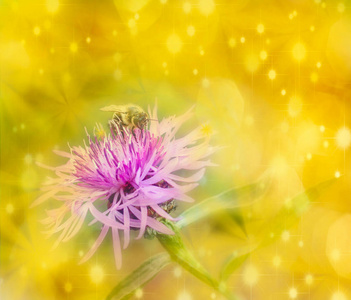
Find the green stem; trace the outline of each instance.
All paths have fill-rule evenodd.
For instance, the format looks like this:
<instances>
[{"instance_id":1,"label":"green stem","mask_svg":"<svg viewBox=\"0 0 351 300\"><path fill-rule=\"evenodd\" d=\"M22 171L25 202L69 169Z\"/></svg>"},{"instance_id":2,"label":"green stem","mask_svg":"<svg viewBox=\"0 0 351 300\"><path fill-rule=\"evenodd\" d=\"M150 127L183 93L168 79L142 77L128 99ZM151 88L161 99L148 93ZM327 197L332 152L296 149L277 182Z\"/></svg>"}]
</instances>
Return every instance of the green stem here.
<instances>
[{"instance_id":1,"label":"green stem","mask_svg":"<svg viewBox=\"0 0 351 300\"><path fill-rule=\"evenodd\" d=\"M239 300L233 293L229 291L225 283L224 282L220 283L210 275L206 269L198 262L194 256L185 246L182 240L180 235L179 230L175 224L170 222L164 221L164 224L169 227L173 230L175 234L171 235L157 234L157 237L162 246L165 248L170 255L171 259L177 263L186 270L203 282L208 285L212 287L217 291L223 295L228 299L233 300Z\"/></svg>"}]
</instances>

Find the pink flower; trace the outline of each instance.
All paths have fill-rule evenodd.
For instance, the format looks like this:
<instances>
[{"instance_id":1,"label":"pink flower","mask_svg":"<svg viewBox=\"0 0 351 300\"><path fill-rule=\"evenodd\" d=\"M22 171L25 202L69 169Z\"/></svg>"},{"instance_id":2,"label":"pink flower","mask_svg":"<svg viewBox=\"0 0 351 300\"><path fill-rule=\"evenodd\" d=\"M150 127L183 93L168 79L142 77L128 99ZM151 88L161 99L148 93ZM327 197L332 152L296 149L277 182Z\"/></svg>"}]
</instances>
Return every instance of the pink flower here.
<instances>
[{"instance_id":1,"label":"pink flower","mask_svg":"<svg viewBox=\"0 0 351 300\"><path fill-rule=\"evenodd\" d=\"M186 194L198 185L197 183L204 175L205 167L211 165L207 157L216 150L208 146L208 140L201 131L200 127L183 137L176 139L175 135L182 123L191 116L190 111L179 117L169 117L159 122L157 118L157 110L155 106L152 114L149 108L150 118L154 120L149 122L149 128L142 131L138 129L126 129L122 132L116 128L108 135L104 134L101 125L97 127L99 134L95 131L93 138L88 135L88 145L72 147L70 153L59 151L53 151L58 155L69 158L67 163L52 169L57 177L48 180L47 184L41 189L46 192L34 202L34 206L50 198L61 202L63 206L47 211L47 218L41 221L49 227L48 234L60 233L54 246L71 238L80 230L88 213L94 218L90 225L98 221L103 225L100 234L93 246L83 258L81 262L88 260L98 248L111 228L115 258L117 268L121 268L121 256L120 235L123 231L123 249L128 246L130 239L130 230L139 230L138 238L142 238L147 228L165 234L174 234L169 228L159 221L163 218L172 221L176 220L169 213L174 207L174 200L190 202L194 201ZM186 177L182 176L182 170L190 170L190 176Z\"/></svg>"}]
</instances>

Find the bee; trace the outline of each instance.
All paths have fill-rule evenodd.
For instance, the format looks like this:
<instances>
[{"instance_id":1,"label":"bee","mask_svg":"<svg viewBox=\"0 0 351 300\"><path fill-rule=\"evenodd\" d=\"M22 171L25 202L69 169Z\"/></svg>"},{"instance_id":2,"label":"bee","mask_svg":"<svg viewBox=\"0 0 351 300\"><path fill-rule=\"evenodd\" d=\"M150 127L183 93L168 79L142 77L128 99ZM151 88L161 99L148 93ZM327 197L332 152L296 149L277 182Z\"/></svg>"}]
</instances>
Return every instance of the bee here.
<instances>
[{"instance_id":1,"label":"bee","mask_svg":"<svg viewBox=\"0 0 351 300\"><path fill-rule=\"evenodd\" d=\"M133 133L135 128L142 130L145 128L149 120L149 116L140 106L133 104L128 104L126 105L112 105L101 108L100 110L109 112L113 112L112 124L117 126L121 130L125 127L131 129Z\"/></svg>"}]
</instances>

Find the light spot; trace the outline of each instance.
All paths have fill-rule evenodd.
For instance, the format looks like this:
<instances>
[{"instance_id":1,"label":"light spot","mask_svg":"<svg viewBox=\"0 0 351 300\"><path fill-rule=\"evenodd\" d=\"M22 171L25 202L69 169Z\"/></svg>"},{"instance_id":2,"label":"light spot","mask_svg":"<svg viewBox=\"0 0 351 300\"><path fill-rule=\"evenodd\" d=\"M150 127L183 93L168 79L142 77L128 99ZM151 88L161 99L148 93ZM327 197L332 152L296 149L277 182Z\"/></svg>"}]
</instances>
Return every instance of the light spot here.
<instances>
[{"instance_id":1,"label":"light spot","mask_svg":"<svg viewBox=\"0 0 351 300\"><path fill-rule=\"evenodd\" d=\"M173 275L177 278L180 278L182 274L182 268L178 266L176 267L175 267L173 271Z\"/></svg>"},{"instance_id":2,"label":"light spot","mask_svg":"<svg viewBox=\"0 0 351 300\"><path fill-rule=\"evenodd\" d=\"M274 255L273 262L274 267L276 267L276 268L280 266L281 264L281 257L277 255L275 257Z\"/></svg>"},{"instance_id":3,"label":"light spot","mask_svg":"<svg viewBox=\"0 0 351 300\"><path fill-rule=\"evenodd\" d=\"M143 290L140 288L138 288L135 292L135 297L138 299L142 298L143 294Z\"/></svg>"},{"instance_id":4,"label":"light spot","mask_svg":"<svg viewBox=\"0 0 351 300\"><path fill-rule=\"evenodd\" d=\"M45 29L49 30L51 27L51 22L48 20L47 19L44 23L44 25Z\"/></svg>"},{"instance_id":5,"label":"light spot","mask_svg":"<svg viewBox=\"0 0 351 300\"><path fill-rule=\"evenodd\" d=\"M115 80L119 81L119 79L120 81L122 77L122 73L120 69L116 69L114 72L113 76Z\"/></svg>"},{"instance_id":6,"label":"light spot","mask_svg":"<svg viewBox=\"0 0 351 300\"><path fill-rule=\"evenodd\" d=\"M246 40L245 37L241 37L240 40L241 43L245 43Z\"/></svg>"},{"instance_id":7,"label":"light spot","mask_svg":"<svg viewBox=\"0 0 351 300\"><path fill-rule=\"evenodd\" d=\"M44 70L43 69L39 69L39 74L42 75L44 74Z\"/></svg>"},{"instance_id":8,"label":"light spot","mask_svg":"<svg viewBox=\"0 0 351 300\"><path fill-rule=\"evenodd\" d=\"M214 11L215 7L215 4L213 0L199 0L198 8L199 8L200 13L206 16L210 15Z\"/></svg>"},{"instance_id":9,"label":"light spot","mask_svg":"<svg viewBox=\"0 0 351 300\"><path fill-rule=\"evenodd\" d=\"M323 147L326 148L330 147L329 146L329 143L326 139L323 143Z\"/></svg>"},{"instance_id":10,"label":"light spot","mask_svg":"<svg viewBox=\"0 0 351 300\"><path fill-rule=\"evenodd\" d=\"M245 124L250 127L251 126L254 124L254 119L251 115L247 115L245 118Z\"/></svg>"},{"instance_id":11,"label":"light spot","mask_svg":"<svg viewBox=\"0 0 351 300\"><path fill-rule=\"evenodd\" d=\"M210 86L210 82L209 79L205 78L202 80L202 85L204 88L208 88Z\"/></svg>"},{"instance_id":12,"label":"light spot","mask_svg":"<svg viewBox=\"0 0 351 300\"><path fill-rule=\"evenodd\" d=\"M200 53L200 54L202 57L205 53L202 47L202 46L199 47Z\"/></svg>"},{"instance_id":13,"label":"light spot","mask_svg":"<svg viewBox=\"0 0 351 300\"><path fill-rule=\"evenodd\" d=\"M195 33L195 29L194 26L190 25L191 26L188 26L187 30L187 34L192 37L192 35L193 37Z\"/></svg>"},{"instance_id":14,"label":"light spot","mask_svg":"<svg viewBox=\"0 0 351 300\"><path fill-rule=\"evenodd\" d=\"M21 130L24 130L26 126L25 126L24 122L23 124L22 122L20 126Z\"/></svg>"},{"instance_id":15,"label":"light spot","mask_svg":"<svg viewBox=\"0 0 351 300\"><path fill-rule=\"evenodd\" d=\"M28 165L31 164L32 164L33 160L33 158L31 154L26 154L24 158L24 163Z\"/></svg>"},{"instance_id":16,"label":"light spot","mask_svg":"<svg viewBox=\"0 0 351 300\"><path fill-rule=\"evenodd\" d=\"M304 245L304 243L301 239L298 244L298 245L301 249Z\"/></svg>"},{"instance_id":17,"label":"light spot","mask_svg":"<svg viewBox=\"0 0 351 300\"><path fill-rule=\"evenodd\" d=\"M64 289L66 293L68 293L72 292L73 288L72 284L70 282L66 282L64 285Z\"/></svg>"},{"instance_id":18,"label":"light spot","mask_svg":"<svg viewBox=\"0 0 351 300\"><path fill-rule=\"evenodd\" d=\"M178 53L182 49L183 43L179 36L176 34L172 34L168 37L167 42L167 47L170 52L174 54Z\"/></svg>"},{"instance_id":19,"label":"light spot","mask_svg":"<svg viewBox=\"0 0 351 300\"><path fill-rule=\"evenodd\" d=\"M35 157L35 160L38 162L43 162L44 157L41 153L37 153Z\"/></svg>"},{"instance_id":20,"label":"light spot","mask_svg":"<svg viewBox=\"0 0 351 300\"><path fill-rule=\"evenodd\" d=\"M38 36L40 34L41 30L39 26L35 26L33 30L34 34Z\"/></svg>"},{"instance_id":21,"label":"light spot","mask_svg":"<svg viewBox=\"0 0 351 300\"><path fill-rule=\"evenodd\" d=\"M337 6L337 10L339 13L343 13L345 11L345 7L344 3L339 3Z\"/></svg>"},{"instance_id":22,"label":"light spot","mask_svg":"<svg viewBox=\"0 0 351 300\"><path fill-rule=\"evenodd\" d=\"M264 50L260 51L260 52L259 56L261 60L266 60L268 55L267 56L267 52Z\"/></svg>"},{"instance_id":23,"label":"light spot","mask_svg":"<svg viewBox=\"0 0 351 300\"><path fill-rule=\"evenodd\" d=\"M112 34L113 36L117 36L117 31L115 30L113 30Z\"/></svg>"},{"instance_id":24,"label":"light spot","mask_svg":"<svg viewBox=\"0 0 351 300\"><path fill-rule=\"evenodd\" d=\"M313 83L316 83L318 80L318 74L316 72L312 72L310 78Z\"/></svg>"},{"instance_id":25,"label":"light spot","mask_svg":"<svg viewBox=\"0 0 351 300\"><path fill-rule=\"evenodd\" d=\"M183 291L178 295L177 300L191 300L193 299L191 295L186 291Z\"/></svg>"},{"instance_id":26,"label":"light spot","mask_svg":"<svg viewBox=\"0 0 351 300\"><path fill-rule=\"evenodd\" d=\"M289 14L289 19L292 20L294 16L292 15L294 14Z\"/></svg>"},{"instance_id":27,"label":"light spot","mask_svg":"<svg viewBox=\"0 0 351 300\"><path fill-rule=\"evenodd\" d=\"M293 11L293 16L296 17L297 15L297 11L295 11L297 10Z\"/></svg>"},{"instance_id":28,"label":"light spot","mask_svg":"<svg viewBox=\"0 0 351 300\"><path fill-rule=\"evenodd\" d=\"M317 68L321 68L321 62L317 62L316 66Z\"/></svg>"},{"instance_id":29,"label":"light spot","mask_svg":"<svg viewBox=\"0 0 351 300\"><path fill-rule=\"evenodd\" d=\"M28 269L24 266L23 265L19 271L20 275L23 277L27 277L28 275Z\"/></svg>"},{"instance_id":30,"label":"light spot","mask_svg":"<svg viewBox=\"0 0 351 300\"><path fill-rule=\"evenodd\" d=\"M213 131L211 126L208 124L202 124L201 127L201 131L204 136L208 136L212 135Z\"/></svg>"},{"instance_id":31,"label":"light spot","mask_svg":"<svg viewBox=\"0 0 351 300\"><path fill-rule=\"evenodd\" d=\"M311 153L307 153L306 158L307 160L311 160L312 158L312 154Z\"/></svg>"},{"instance_id":32,"label":"light spot","mask_svg":"<svg viewBox=\"0 0 351 300\"><path fill-rule=\"evenodd\" d=\"M232 37L232 39L231 37L228 41L228 44L230 48L234 48L236 45L236 39Z\"/></svg>"},{"instance_id":33,"label":"light spot","mask_svg":"<svg viewBox=\"0 0 351 300\"><path fill-rule=\"evenodd\" d=\"M339 250L337 249L333 249L331 253L331 256L330 256L333 261L335 261L335 262L340 260L341 255ZM338 176L334 176L338 178L340 175L337 177Z\"/></svg>"},{"instance_id":34,"label":"light spot","mask_svg":"<svg viewBox=\"0 0 351 300\"><path fill-rule=\"evenodd\" d=\"M269 79L274 80L276 77L276 71L272 69L272 70L269 71L268 74Z\"/></svg>"},{"instance_id":35,"label":"light spot","mask_svg":"<svg viewBox=\"0 0 351 300\"><path fill-rule=\"evenodd\" d=\"M260 35L261 34L264 32L264 28L265 29L263 24L258 24L257 27L257 31Z\"/></svg>"},{"instance_id":36,"label":"light spot","mask_svg":"<svg viewBox=\"0 0 351 300\"><path fill-rule=\"evenodd\" d=\"M95 136L99 138L99 139L103 139L106 135L105 130L104 131L103 127L98 126L94 128L94 132Z\"/></svg>"},{"instance_id":37,"label":"light spot","mask_svg":"<svg viewBox=\"0 0 351 300\"><path fill-rule=\"evenodd\" d=\"M343 292L339 291L335 291L337 292L334 292L331 298L331 300L348 300L346 296Z\"/></svg>"},{"instance_id":38,"label":"light spot","mask_svg":"<svg viewBox=\"0 0 351 300\"><path fill-rule=\"evenodd\" d=\"M81 249L78 253L79 257L83 257L84 253Z\"/></svg>"},{"instance_id":39,"label":"light spot","mask_svg":"<svg viewBox=\"0 0 351 300\"><path fill-rule=\"evenodd\" d=\"M167 62L163 62L162 65L163 68L166 68L167 66Z\"/></svg>"},{"instance_id":40,"label":"light spot","mask_svg":"<svg viewBox=\"0 0 351 300\"><path fill-rule=\"evenodd\" d=\"M281 130L283 133L287 133L288 132L290 127L288 122L287 121L283 121L281 124Z\"/></svg>"},{"instance_id":41,"label":"light spot","mask_svg":"<svg viewBox=\"0 0 351 300\"><path fill-rule=\"evenodd\" d=\"M102 282L105 276L103 269L98 265L94 265L90 270L90 278L93 283L98 284Z\"/></svg>"},{"instance_id":42,"label":"light spot","mask_svg":"<svg viewBox=\"0 0 351 300\"><path fill-rule=\"evenodd\" d=\"M287 209L291 209L292 205L292 203L291 198L286 198L284 202L284 204Z\"/></svg>"},{"instance_id":43,"label":"light spot","mask_svg":"<svg viewBox=\"0 0 351 300\"><path fill-rule=\"evenodd\" d=\"M221 281L223 282L220 282L218 289L220 292L224 293L226 290L226 286L225 282Z\"/></svg>"},{"instance_id":44,"label":"light spot","mask_svg":"<svg viewBox=\"0 0 351 300\"><path fill-rule=\"evenodd\" d=\"M91 42L91 38L89 37L86 38L86 43L90 44L89 43Z\"/></svg>"},{"instance_id":45,"label":"light spot","mask_svg":"<svg viewBox=\"0 0 351 300\"><path fill-rule=\"evenodd\" d=\"M6 213L10 215L13 214L14 210L14 207L12 203L8 203L6 206L5 211L6 209Z\"/></svg>"},{"instance_id":46,"label":"light spot","mask_svg":"<svg viewBox=\"0 0 351 300\"><path fill-rule=\"evenodd\" d=\"M289 291L289 298L294 299L298 298L297 297L297 293L298 295L297 289L293 287L294 288L290 288Z\"/></svg>"},{"instance_id":47,"label":"light spot","mask_svg":"<svg viewBox=\"0 0 351 300\"><path fill-rule=\"evenodd\" d=\"M116 52L113 57L114 60L117 64L120 63L121 59L122 59L122 55L118 52Z\"/></svg>"},{"instance_id":48,"label":"light spot","mask_svg":"<svg viewBox=\"0 0 351 300\"><path fill-rule=\"evenodd\" d=\"M297 117L300 113L302 110L302 106L303 106L301 98L297 96L293 96L292 98L291 96L288 106L288 112L291 117Z\"/></svg>"},{"instance_id":49,"label":"light spot","mask_svg":"<svg viewBox=\"0 0 351 300\"><path fill-rule=\"evenodd\" d=\"M184 2L183 6L183 10L186 14L190 13L190 12L192 8L191 3L187 2Z\"/></svg>"},{"instance_id":50,"label":"light spot","mask_svg":"<svg viewBox=\"0 0 351 300\"><path fill-rule=\"evenodd\" d=\"M341 175L340 171L336 171L335 174L335 178L339 178Z\"/></svg>"},{"instance_id":51,"label":"light spot","mask_svg":"<svg viewBox=\"0 0 351 300\"><path fill-rule=\"evenodd\" d=\"M197 75L198 74L198 70L196 69L194 69L193 72L194 75Z\"/></svg>"},{"instance_id":52,"label":"light spot","mask_svg":"<svg viewBox=\"0 0 351 300\"><path fill-rule=\"evenodd\" d=\"M286 160L284 156L279 155L275 157L274 157L271 164L271 168L275 175L278 176L279 176L285 173L288 167L287 161Z\"/></svg>"},{"instance_id":53,"label":"light spot","mask_svg":"<svg viewBox=\"0 0 351 300\"><path fill-rule=\"evenodd\" d=\"M310 31L313 32L315 31L315 27L313 25L310 27Z\"/></svg>"},{"instance_id":54,"label":"light spot","mask_svg":"<svg viewBox=\"0 0 351 300\"><path fill-rule=\"evenodd\" d=\"M321 125L320 128L320 132L322 132L322 134L325 130L325 126Z\"/></svg>"},{"instance_id":55,"label":"light spot","mask_svg":"<svg viewBox=\"0 0 351 300\"><path fill-rule=\"evenodd\" d=\"M48 12L53 13L57 11L59 6L59 0L46 0L46 7L48 11Z\"/></svg>"},{"instance_id":56,"label":"light spot","mask_svg":"<svg viewBox=\"0 0 351 300\"><path fill-rule=\"evenodd\" d=\"M351 133L348 127L341 127L337 132L335 137L337 146L342 149L346 149L350 146L351 142Z\"/></svg>"},{"instance_id":57,"label":"light spot","mask_svg":"<svg viewBox=\"0 0 351 300\"><path fill-rule=\"evenodd\" d=\"M301 43L300 42L296 44L295 44L293 48L293 56L296 60L300 61L304 59L306 55L306 50L305 46Z\"/></svg>"},{"instance_id":58,"label":"light spot","mask_svg":"<svg viewBox=\"0 0 351 300\"><path fill-rule=\"evenodd\" d=\"M212 292L211 295L211 299L216 299L217 296L216 293Z\"/></svg>"},{"instance_id":59,"label":"light spot","mask_svg":"<svg viewBox=\"0 0 351 300\"><path fill-rule=\"evenodd\" d=\"M133 18L131 18L128 22L128 27L131 29L135 28L136 24L136 20Z\"/></svg>"},{"instance_id":60,"label":"light spot","mask_svg":"<svg viewBox=\"0 0 351 300\"><path fill-rule=\"evenodd\" d=\"M160 0L161 5L162 4L166 4L168 0Z\"/></svg>"},{"instance_id":61,"label":"light spot","mask_svg":"<svg viewBox=\"0 0 351 300\"><path fill-rule=\"evenodd\" d=\"M247 266L246 267L243 272L243 280L245 284L251 287L252 286L256 285L259 279L259 273L257 269L254 265L251 264Z\"/></svg>"},{"instance_id":62,"label":"light spot","mask_svg":"<svg viewBox=\"0 0 351 300\"><path fill-rule=\"evenodd\" d=\"M289 241L290 237L290 232L287 230L283 231L283 232L281 237L284 242L285 242Z\"/></svg>"},{"instance_id":63,"label":"light spot","mask_svg":"<svg viewBox=\"0 0 351 300\"><path fill-rule=\"evenodd\" d=\"M253 54L251 54L246 57L245 65L248 72L254 72L258 69L259 65L259 60L257 56Z\"/></svg>"},{"instance_id":64,"label":"light spot","mask_svg":"<svg viewBox=\"0 0 351 300\"><path fill-rule=\"evenodd\" d=\"M134 16L134 18L135 20L139 20L140 17L138 13L137 12Z\"/></svg>"},{"instance_id":65,"label":"light spot","mask_svg":"<svg viewBox=\"0 0 351 300\"><path fill-rule=\"evenodd\" d=\"M78 47L77 43L74 42L70 44L70 50L72 53L76 53L78 49Z\"/></svg>"},{"instance_id":66,"label":"light spot","mask_svg":"<svg viewBox=\"0 0 351 300\"><path fill-rule=\"evenodd\" d=\"M311 274L307 274L305 278L305 281L307 285L311 285L313 283L314 279L312 275Z\"/></svg>"},{"instance_id":67,"label":"light spot","mask_svg":"<svg viewBox=\"0 0 351 300\"><path fill-rule=\"evenodd\" d=\"M29 168L25 168L21 176L20 183L21 183L21 187L25 190L29 190L34 188L37 187L38 182L38 176L35 168L31 167L27 167Z\"/></svg>"}]
</instances>

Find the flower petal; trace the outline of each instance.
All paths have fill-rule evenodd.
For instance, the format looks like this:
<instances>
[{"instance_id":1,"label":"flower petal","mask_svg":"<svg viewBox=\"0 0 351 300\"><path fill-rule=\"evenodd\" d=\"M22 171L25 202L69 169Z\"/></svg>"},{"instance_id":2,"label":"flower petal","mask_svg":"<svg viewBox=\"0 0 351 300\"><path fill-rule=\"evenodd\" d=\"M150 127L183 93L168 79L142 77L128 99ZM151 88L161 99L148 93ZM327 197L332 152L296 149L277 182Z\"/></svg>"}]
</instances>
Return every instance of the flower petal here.
<instances>
[{"instance_id":1,"label":"flower petal","mask_svg":"<svg viewBox=\"0 0 351 300\"><path fill-rule=\"evenodd\" d=\"M121 224L117 222L116 222L107 216L106 216L94 207L92 204L88 206L88 207L91 213L94 217L96 219L103 224L108 226L112 228L124 229L124 226Z\"/></svg>"},{"instance_id":2,"label":"flower petal","mask_svg":"<svg viewBox=\"0 0 351 300\"><path fill-rule=\"evenodd\" d=\"M125 228L124 231L124 244L123 248L126 249L129 243L130 237L130 219L129 210L127 207L123 209L124 223Z\"/></svg>"},{"instance_id":3,"label":"flower petal","mask_svg":"<svg viewBox=\"0 0 351 300\"><path fill-rule=\"evenodd\" d=\"M120 269L122 264L122 259L120 242L119 233L117 228L112 228L112 232L113 244L114 252L115 262L117 269Z\"/></svg>"},{"instance_id":4,"label":"flower petal","mask_svg":"<svg viewBox=\"0 0 351 300\"><path fill-rule=\"evenodd\" d=\"M106 236L107 233L110 227L106 225L104 225L101 231L99 236L95 242L94 243L92 247L80 261L79 264L81 264L87 261L96 251L98 247L99 247Z\"/></svg>"}]
</instances>

